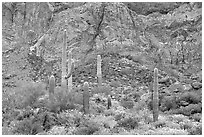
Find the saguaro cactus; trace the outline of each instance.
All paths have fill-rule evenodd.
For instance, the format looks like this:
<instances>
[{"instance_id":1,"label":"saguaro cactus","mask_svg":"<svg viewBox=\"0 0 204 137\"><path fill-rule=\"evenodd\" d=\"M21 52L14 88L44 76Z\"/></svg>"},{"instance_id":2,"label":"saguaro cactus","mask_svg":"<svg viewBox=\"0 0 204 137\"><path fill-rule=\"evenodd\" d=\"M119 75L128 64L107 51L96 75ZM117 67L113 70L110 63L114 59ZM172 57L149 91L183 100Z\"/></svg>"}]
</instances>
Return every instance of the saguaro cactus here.
<instances>
[{"instance_id":1,"label":"saguaro cactus","mask_svg":"<svg viewBox=\"0 0 204 137\"><path fill-rule=\"evenodd\" d=\"M62 87L66 92L67 88L67 80L65 79L66 75L66 59L67 61L66 47L67 42L66 35L66 28L64 31L64 42L62 50L62 69L61 84Z\"/></svg>"},{"instance_id":2,"label":"saguaro cactus","mask_svg":"<svg viewBox=\"0 0 204 137\"><path fill-rule=\"evenodd\" d=\"M99 55L97 55L97 74L98 86L102 86L102 77L101 64L101 56Z\"/></svg>"},{"instance_id":3,"label":"saguaro cactus","mask_svg":"<svg viewBox=\"0 0 204 137\"><path fill-rule=\"evenodd\" d=\"M107 109L110 109L111 105L112 107L111 99L110 95L108 95L108 105Z\"/></svg>"},{"instance_id":4,"label":"saguaro cactus","mask_svg":"<svg viewBox=\"0 0 204 137\"><path fill-rule=\"evenodd\" d=\"M49 80L49 96L50 100L51 100L54 93L55 83L55 78L52 74Z\"/></svg>"},{"instance_id":5,"label":"saguaro cactus","mask_svg":"<svg viewBox=\"0 0 204 137\"><path fill-rule=\"evenodd\" d=\"M83 110L85 114L89 113L89 86L88 82L86 82L84 83L83 92Z\"/></svg>"},{"instance_id":6,"label":"saguaro cactus","mask_svg":"<svg viewBox=\"0 0 204 137\"><path fill-rule=\"evenodd\" d=\"M154 76L153 91L153 102L152 100L153 106L153 119L154 123L156 121L158 121L158 117L159 113L158 110L159 112L159 108L158 104L159 106L158 91L158 70L156 67L154 70Z\"/></svg>"},{"instance_id":7,"label":"saguaro cactus","mask_svg":"<svg viewBox=\"0 0 204 137\"><path fill-rule=\"evenodd\" d=\"M70 51L68 55L68 75L70 72L71 76L68 78L68 90L69 92L72 91L72 74L71 74L72 68L72 64L73 66L72 61L72 51Z\"/></svg>"}]
</instances>

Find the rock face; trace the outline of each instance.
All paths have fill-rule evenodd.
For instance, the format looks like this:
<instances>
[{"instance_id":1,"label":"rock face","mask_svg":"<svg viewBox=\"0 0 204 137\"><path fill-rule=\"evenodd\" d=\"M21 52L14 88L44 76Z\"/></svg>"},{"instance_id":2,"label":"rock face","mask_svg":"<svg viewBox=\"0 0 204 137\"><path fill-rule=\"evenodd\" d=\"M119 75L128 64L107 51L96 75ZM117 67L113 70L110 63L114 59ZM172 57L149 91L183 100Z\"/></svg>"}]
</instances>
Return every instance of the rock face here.
<instances>
[{"instance_id":1,"label":"rock face","mask_svg":"<svg viewBox=\"0 0 204 137\"><path fill-rule=\"evenodd\" d=\"M166 14L171 11L172 11L177 8L182 4L184 3L178 2L151 2L153 3L149 2L123 2L127 7L138 14L144 15L148 15L155 12L158 12L162 14Z\"/></svg>"},{"instance_id":2,"label":"rock face","mask_svg":"<svg viewBox=\"0 0 204 137\"><path fill-rule=\"evenodd\" d=\"M41 55L37 61L42 60L40 67L34 71L36 71L35 75L40 74L44 75L45 67L49 68L45 75L49 75L53 70L56 76L60 71L63 41L63 32L65 28L67 31L67 52L72 49L75 66L78 66L86 62L91 58L95 58L97 54L102 54L102 52L113 51L118 53L133 60L133 61L142 63L146 65L158 64L158 62L169 63L178 65L178 62L186 61L190 62L192 58L199 58L201 54L202 7L202 3L191 3L187 2L177 3L173 2L167 3L145 3L141 2L137 3L114 3L96 2L98 3L88 2L75 3L57 2L53 3L49 2L45 3L3 3L3 24L3 28L9 28L4 22L8 22L13 25L10 30L16 30L11 33L5 29L3 29L3 38L7 38L11 39L11 35L17 40L23 39L28 47L27 50L35 44L39 40L41 36L45 36L40 45ZM29 56L30 62L34 63L31 67L35 65L34 54ZM200 71L200 66L196 67L191 67L196 71ZM11 7L18 10L9 10ZM13 11L17 11L15 15ZM191 48L193 44L194 49Z\"/></svg>"}]
</instances>

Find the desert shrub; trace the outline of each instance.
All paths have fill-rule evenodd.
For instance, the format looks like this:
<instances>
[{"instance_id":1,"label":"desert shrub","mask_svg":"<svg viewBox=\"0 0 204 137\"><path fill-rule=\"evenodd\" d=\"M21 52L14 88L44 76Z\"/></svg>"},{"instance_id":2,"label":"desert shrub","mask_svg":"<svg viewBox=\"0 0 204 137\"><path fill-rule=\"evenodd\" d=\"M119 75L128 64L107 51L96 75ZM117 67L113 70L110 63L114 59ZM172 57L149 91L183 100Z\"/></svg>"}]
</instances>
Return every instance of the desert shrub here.
<instances>
[{"instance_id":1,"label":"desert shrub","mask_svg":"<svg viewBox=\"0 0 204 137\"><path fill-rule=\"evenodd\" d=\"M178 123L188 120L188 117L181 114L179 114L175 115L170 116L170 118L168 118L172 121L176 121L174 122Z\"/></svg>"},{"instance_id":2,"label":"desert shrub","mask_svg":"<svg viewBox=\"0 0 204 137\"><path fill-rule=\"evenodd\" d=\"M160 107L162 111L169 111L171 109L175 109L177 106L176 102L176 98L173 96L164 96L161 102L161 107Z\"/></svg>"},{"instance_id":3,"label":"desert shrub","mask_svg":"<svg viewBox=\"0 0 204 137\"><path fill-rule=\"evenodd\" d=\"M151 130L144 134L151 135L188 135L187 131L178 129L172 129L168 127L162 127L164 128L159 128L156 130Z\"/></svg>"},{"instance_id":4,"label":"desert shrub","mask_svg":"<svg viewBox=\"0 0 204 137\"><path fill-rule=\"evenodd\" d=\"M121 106L123 106L125 108L130 109L134 107L134 101L130 100L122 100L121 102Z\"/></svg>"},{"instance_id":5,"label":"desert shrub","mask_svg":"<svg viewBox=\"0 0 204 137\"><path fill-rule=\"evenodd\" d=\"M116 113L114 117L116 121L118 121L124 118L125 117L125 113Z\"/></svg>"},{"instance_id":6,"label":"desert shrub","mask_svg":"<svg viewBox=\"0 0 204 137\"><path fill-rule=\"evenodd\" d=\"M149 124L149 123L153 122L152 113L152 112L147 109L146 109L139 111L138 115L140 119L142 119L145 123Z\"/></svg>"},{"instance_id":7,"label":"desert shrub","mask_svg":"<svg viewBox=\"0 0 204 137\"><path fill-rule=\"evenodd\" d=\"M45 85L44 85L41 83L36 83L30 82L32 83L26 83L25 86L24 84L22 88L18 89L17 92L19 92L17 96L16 97L19 102L22 102L22 104L18 104L21 106L18 106L24 108L28 106L33 107L37 107L37 103L39 102L37 102L39 97L45 94ZM18 91L19 90L20 90L20 92ZM20 96L22 97L19 97Z\"/></svg>"},{"instance_id":8,"label":"desert shrub","mask_svg":"<svg viewBox=\"0 0 204 137\"><path fill-rule=\"evenodd\" d=\"M186 131L188 131L189 135L202 135L202 124L197 125L199 126L195 126L192 128L190 128Z\"/></svg>"},{"instance_id":9,"label":"desert shrub","mask_svg":"<svg viewBox=\"0 0 204 137\"><path fill-rule=\"evenodd\" d=\"M180 125L177 123L171 121L167 121L166 123L166 127L168 127L172 129L180 129Z\"/></svg>"},{"instance_id":10,"label":"desert shrub","mask_svg":"<svg viewBox=\"0 0 204 137\"><path fill-rule=\"evenodd\" d=\"M79 135L92 135L94 132L99 131L99 125L96 123L92 121L86 120L82 122L82 123L77 129L74 133L74 134Z\"/></svg>"},{"instance_id":11,"label":"desert shrub","mask_svg":"<svg viewBox=\"0 0 204 137\"><path fill-rule=\"evenodd\" d=\"M15 134L28 135L34 135L38 133L43 131L43 128L40 122L38 121L39 122L34 122L33 119L27 118L23 120L18 122L15 126L13 130L13 131Z\"/></svg>"},{"instance_id":12,"label":"desert shrub","mask_svg":"<svg viewBox=\"0 0 204 137\"><path fill-rule=\"evenodd\" d=\"M180 96L179 101L185 101L191 104L196 104L202 101L202 100L201 96L194 92L186 92L184 93Z\"/></svg>"},{"instance_id":13,"label":"desert shrub","mask_svg":"<svg viewBox=\"0 0 204 137\"><path fill-rule=\"evenodd\" d=\"M94 87L92 90L92 94L103 93L107 95L110 94L111 90L111 87L107 85L102 86Z\"/></svg>"},{"instance_id":14,"label":"desert shrub","mask_svg":"<svg viewBox=\"0 0 204 137\"><path fill-rule=\"evenodd\" d=\"M93 101L98 104L101 103L99 104L104 104L104 106L107 99L103 94L99 93L100 94L94 94L92 98L90 99Z\"/></svg>"},{"instance_id":15,"label":"desert shrub","mask_svg":"<svg viewBox=\"0 0 204 137\"><path fill-rule=\"evenodd\" d=\"M48 134L53 135L66 135L66 132L65 127L61 126L53 126L48 132Z\"/></svg>"},{"instance_id":16,"label":"desert shrub","mask_svg":"<svg viewBox=\"0 0 204 137\"><path fill-rule=\"evenodd\" d=\"M81 116L83 115L80 111L76 110L67 110L63 112L62 112L58 114L57 113L57 118L60 123L60 125L68 127L77 127L79 126L81 121L83 117Z\"/></svg>"},{"instance_id":17,"label":"desert shrub","mask_svg":"<svg viewBox=\"0 0 204 137\"><path fill-rule=\"evenodd\" d=\"M156 121L154 124L155 128L161 128L166 126L166 121L162 121L164 120L160 121Z\"/></svg>"},{"instance_id":18,"label":"desert shrub","mask_svg":"<svg viewBox=\"0 0 204 137\"><path fill-rule=\"evenodd\" d=\"M111 129L105 128L99 128L101 129L93 133L93 135L112 135L111 131L109 130Z\"/></svg>"},{"instance_id":19,"label":"desert shrub","mask_svg":"<svg viewBox=\"0 0 204 137\"><path fill-rule=\"evenodd\" d=\"M11 128L9 127L2 127L2 135L14 135Z\"/></svg>"},{"instance_id":20,"label":"desert shrub","mask_svg":"<svg viewBox=\"0 0 204 137\"><path fill-rule=\"evenodd\" d=\"M62 92L57 92L53 94L55 95L54 96L53 100L52 100L47 103L47 107L49 108L51 112L59 112L70 109L74 109L75 107L74 102L72 100L72 96L71 96L68 94L66 94Z\"/></svg>"},{"instance_id":21,"label":"desert shrub","mask_svg":"<svg viewBox=\"0 0 204 137\"><path fill-rule=\"evenodd\" d=\"M116 87L114 88L120 87L120 82L115 80L112 80L110 83L111 88L112 87Z\"/></svg>"},{"instance_id":22,"label":"desert shrub","mask_svg":"<svg viewBox=\"0 0 204 137\"><path fill-rule=\"evenodd\" d=\"M195 113L197 114L192 114L194 115L190 116L190 118L196 120L194 121L200 122L202 118L202 114L198 113Z\"/></svg>"},{"instance_id":23,"label":"desert shrub","mask_svg":"<svg viewBox=\"0 0 204 137\"><path fill-rule=\"evenodd\" d=\"M65 110L72 109L80 109L76 106L84 104L83 103L83 98L81 93L75 92L71 92L65 93L62 88L57 88L57 89L53 96L53 99L47 102L46 107L49 108L51 112L61 112Z\"/></svg>"},{"instance_id":24,"label":"desert shrub","mask_svg":"<svg viewBox=\"0 0 204 137\"><path fill-rule=\"evenodd\" d=\"M138 102L140 98L140 93L135 92L131 92L128 96L132 98L134 101L134 102Z\"/></svg>"},{"instance_id":25,"label":"desert shrub","mask_svg":"<svg viewBox=\"0 0 204 137\"><path fill-rule=\"evenodd\" d=\"M187 130L192 128L193 126L193 124L192 123L188 121L183 121L185 122L180 122L179 124L181 129Z\"/></svg>"},{"instance_id":26,"label":"desert shrub","mask_svg":"<svg viewBox=\"0 0 204 137\"><path fill-rule=\"evenodd\" d=\"M123 118L118 121L118 125L119 127L123 127L128 130L129 129L134 129L138 127L139 125L139 121L140 121L138 117L131 116L127 116Z\"/></svg>"},{"instance_id":27,"label":"desert shrub","mask_svg":"<svg viewBox=\"0 0 204 137\"><path fill-rule=\"evenodd\" d=\"M2 114L5 114L9 112L7 111L10 111L14 109L15 107L16 109L16 104L17 102L16 101L15 94L12 94L12 92L8 93L10 92L3 92L2 95Z\"/></svg>"},{"instance_id":28,"label":"desert shrub","mask_svg":"<svg viewBox=\"0 0 204 137\"><path fill-rule=\"evenodd\" d=\"M39 97L45 94L45 85L41 83L37 83L29 82L25 83L24 81L24 85L20 85L20 87L18 87L10 91L3 94L2 103L2 108L3 124L6 124L15 119L19 116L21 109L29 112L31 111L27 111L27 108L32 108L39 107L38 100Z\"/></svg>"},{"instance_id":29,"label":"desert shrub","mask_svg":"<svg viewBox=\"0 0 204 137\"><path fill-rule=\"evenodd\" d=\"M37 107L37 102L39 97L45 94L45 85L41 83L26 82L28 83L23 83L23 85L14 89L15 90L8 92L10 93L3 94L3 99L2 104L3 102L3 108L7 107L7 109L12 108L17 108L21 109L26 107L29 106L33 107Z\"/></svg>"},{"instance_id":30,"label":"desert shrub","mask_svg":"<svg viewBox=\"0 0 204 137\"><path fill-rule=\"evenodd\" d=\"M101 115L102 114L96 116L91 118L90 121L97 123L97 125L100 125L100 128L105 128L112 129L116 126L117 122L116 122L114 117L113 116L109 116Z\"/></svg>"},{"instance_id":31,"label":"desert shrub","mask_svg":"<svg viewBox=\"0 0 204 137\"><path fill-rule=\"evenodd\" d=\"M198 104L191 104L185 107L181 107L178 109L178 113L181 114L188 116L192 115L190 114L201 113L202 111L202 104L200 103Z\"/></svg>"},{"instance_id":32,"label":"desert shrub","mask_svg":"<svg viewBox=\"0 0 204 137\"><path fill-rule=\"evenodd\" d=\"M95 114L100 113L104 113L104 112L107 108L108 107L104 105L107 105L103 102L104 103L97 103L94 101L90 101L90 109L91 113Z\"/></svg>"}]
</instances>

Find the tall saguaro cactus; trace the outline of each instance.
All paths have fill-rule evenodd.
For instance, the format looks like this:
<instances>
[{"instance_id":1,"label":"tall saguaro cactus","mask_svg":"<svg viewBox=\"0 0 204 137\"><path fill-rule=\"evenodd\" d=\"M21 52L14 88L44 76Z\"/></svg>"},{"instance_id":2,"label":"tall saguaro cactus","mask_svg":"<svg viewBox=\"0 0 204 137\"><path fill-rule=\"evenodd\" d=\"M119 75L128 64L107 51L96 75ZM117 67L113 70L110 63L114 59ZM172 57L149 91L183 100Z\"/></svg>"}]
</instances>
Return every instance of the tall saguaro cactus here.
<instances>
[{"instance_id":1,"label":"tall saguaro cactus","mask_svg":"<svg viewBox=\"0 0 204 137\"><path fill-rule=\"evenodd\" d=\"M71 73L72 69L72 64L73 66L72 61L72 50L71 50L68 55L68 74ZM69 92L72 91L72 74L68 79L68 90Z\"/></svg>"},{"instance_id":2,"label":"tall saguaro cactus","mask_svg":"<svg viewBox=\"0 0 204 137\"><path fill-rule=\"evenodd\" d=\"M97 55L97 74L98 86L102 86L102 77L101 64L101 56L99 55Z\"/></svg>"},{"instance_id":3,"label":"tall saguaro cactus","mask_svg":"<svg viewBox=\"0 0 204 137\"><path fill-rule=\"evenodd\" d=\"M62 69L61 84L62 87L66 92L67 88L67 80L65 79L66 75L66 59L67 61L66 47L67 42L66 35L66 28L64 31L64 42L62 50Z\"/></svg>"},{"instance_id":4,"label":"tall saguaro cactus","mask_svg":"<svg viewBox=\"0 0 204 137\"><path fill-rule=\"evenodd\" d=\"M89 86L88 82L86 82L84 83L83 92L83 110L85 114L89 113Z\"/></svg>"},{"instance_id":5,"label":"tall saguaro cactus","mask_svg":"<svg viewBox=\"0 0 204 137\"><path fill-rule=\"evenodd\" d=\"M50 100L52 100L54 92L55 84L55 77L52 75L49 80L49 96Z\"/></svg>"},{"instance_id":6,"label":"tall saguaro cactus","mask_svg":"<svg viewBox=\"0 0 204 137\"><path fill-rule=\"evenodd\" d=\"M154 70L154 76L153 91L153 103L152 101L153 105L153 121L155 121L153 122L158 121L159 109L159 105L158 90L158 70L156 67Z\"/></svg>"}]
</instances>

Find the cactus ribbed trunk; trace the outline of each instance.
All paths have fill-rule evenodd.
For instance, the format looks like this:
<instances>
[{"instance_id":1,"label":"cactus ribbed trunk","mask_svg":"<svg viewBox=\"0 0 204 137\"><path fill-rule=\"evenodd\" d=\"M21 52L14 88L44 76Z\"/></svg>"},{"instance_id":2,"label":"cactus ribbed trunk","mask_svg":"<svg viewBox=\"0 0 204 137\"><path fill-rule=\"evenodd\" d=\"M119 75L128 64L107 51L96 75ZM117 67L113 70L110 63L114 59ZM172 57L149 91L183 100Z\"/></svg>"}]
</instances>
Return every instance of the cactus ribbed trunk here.
<instances>
[{"instance_id":1,"label":"cactus ribbed trunk","mask_svg":"<svg viewBox=\"0 0 204 137\"><path fill-rule=\"evenodd\" d=\"M40 56L41 53L40 46L37 46L36 49L36 56Z\"/></svg>"},{"instance_id":2,"label":"cactus ribbed trunk","mask_svg":"<svg viewBox=\"0 0 204 137\"><path fill-rule=\"evenodd\" d=\"M108 105L107 109L110 109L112 105L111 100L111 98L109 94L108 96Z\"/></svg>"},{"instance_id":3,"label":"cactus ribbed trunk","mask_svg":"<svg viewBox=\"0 0 204 137\"><path fill-rule=\"evenodd\" d=\"M55 84L55 77L52 75L49 80L49 99L52 100L54 92Z\"/></svg>"},{"instance_id":4,"label":"cactus ribbed trunk","mask_svg":"<svg viewBox=\"0 0 204 137\"><path fill-rule=\"evenodd\" d=\"M159 105L158 90L158 70L156 67L154 70L154 76L153 91L153 119L154 123L156 121L158 121L159 109Z\"/></svg>"},{"instance_id":5,"label":"cactus ribbed trunk","mask_svg":"<svg viewBox=\"0 0 204 137\"><path fill-rule=\"evenodd\" d=\"M66 75L66 59L67 61L66 47L67 42L66 35L66 30L64 30L64 42L62 50L62 72L61 81L61 85L65 92L67 91L67 80L65 79Z\"/></svg>"},{"instance_id":6,"label":"cactus ribbed trunk","mask_svg":"<svg viewBox=\"0 0 204 137\"><path fill-rule=\"evenodd\" d=\"M98 86L102 86L102 77L101 64L101 56L99 55L97 55L97 74Z\"/></svg>"},{"instance_id":7,"label":"cactus ribbed trunk","mask_svg":"<svg viewBox=\"0 0 204 137\"><path fill-rule=\"evenodd\" d=\"M71 73L71 69L73 64L72 63L72 51L70 51L68 55L68 74ZM68 91L71 92L72 90L72 74L68 79Z\"/></svg>"},{"instance_id":8,"label":"cactus ribbed trunk","mask_svg":"<svg viewBox=\"0 0 204 137\"><path fill-rule=\"evenodd\" d=\"M89 86L88 82L86 82L84 83L83 92L83 110L85 114L89 113Z\"/></svg>"}]
</instances>

